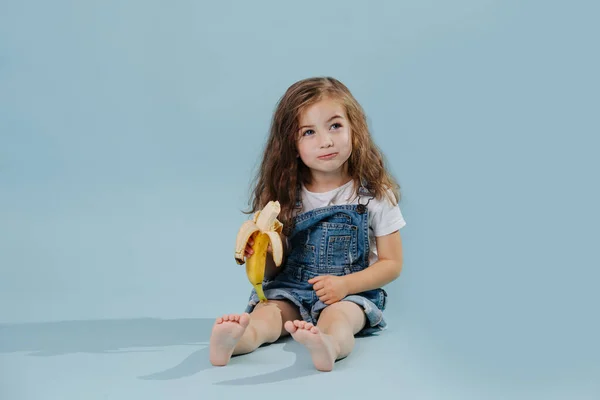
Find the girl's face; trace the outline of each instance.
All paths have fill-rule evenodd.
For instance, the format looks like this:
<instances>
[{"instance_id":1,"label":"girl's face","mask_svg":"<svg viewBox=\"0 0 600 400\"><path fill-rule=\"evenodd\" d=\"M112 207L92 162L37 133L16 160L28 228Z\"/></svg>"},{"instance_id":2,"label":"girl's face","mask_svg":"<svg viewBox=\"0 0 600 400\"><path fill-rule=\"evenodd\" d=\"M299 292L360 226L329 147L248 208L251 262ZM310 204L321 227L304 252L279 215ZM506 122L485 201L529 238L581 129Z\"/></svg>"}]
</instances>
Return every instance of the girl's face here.
<instances>
[{"instance_id":1,"label":"girl's face","mask_svg":"<svg viewBox=\"0 0 600 400\"><path fill-rule=\"evenodd\" d=\"M299 123L300 127L297 148L299 156L306 166L310 168L313 177L345 177L346 170L344 166L352 151L351 133L349 123L343 106L339 102L326 98L309 107L301 114Z\"/></svg>"}]
</instances>

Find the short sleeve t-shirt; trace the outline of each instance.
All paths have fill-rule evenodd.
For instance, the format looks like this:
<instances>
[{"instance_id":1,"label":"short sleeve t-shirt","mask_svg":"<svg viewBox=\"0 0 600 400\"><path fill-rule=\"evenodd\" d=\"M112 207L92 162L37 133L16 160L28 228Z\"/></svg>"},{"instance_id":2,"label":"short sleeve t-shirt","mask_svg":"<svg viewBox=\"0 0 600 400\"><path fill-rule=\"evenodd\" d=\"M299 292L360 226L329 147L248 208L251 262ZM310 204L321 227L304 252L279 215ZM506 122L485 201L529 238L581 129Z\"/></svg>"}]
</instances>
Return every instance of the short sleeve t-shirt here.
<instances>
[{"instance_id":1,"label":"short sleeve t-shirt","mask_svg":"<svg viewBox=\"0 0 600 400\"><path fill-rule=\"evenodd\" d=\"M369 211L369 239L370 245L369 266L378 260L376 244L376 237L383 236L394 232L404 227L406 223L400 209L399 205L394 205L386 195L381 199L372 198L367 206ZM358 197L353 179L347 183L335 189L326 192L318 193L308 191L303 184L301 188L302 212L306 212L316 208L324 207L333 205L358 204ZM364 198L361 203L365 203ZM393 196L390 191L390 196Z\"/></svg>"}]
</instances>

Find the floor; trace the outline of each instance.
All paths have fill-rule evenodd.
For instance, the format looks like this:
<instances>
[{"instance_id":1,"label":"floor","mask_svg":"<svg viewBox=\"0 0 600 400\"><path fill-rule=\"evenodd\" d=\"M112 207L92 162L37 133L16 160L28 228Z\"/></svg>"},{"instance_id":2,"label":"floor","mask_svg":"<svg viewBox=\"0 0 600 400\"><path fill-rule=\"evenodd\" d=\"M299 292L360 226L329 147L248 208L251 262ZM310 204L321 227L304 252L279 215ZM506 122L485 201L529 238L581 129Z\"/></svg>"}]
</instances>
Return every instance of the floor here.
<instances>
[{"instance_id":1,"label":"floor","mask_svg":"<svg viewBox=\"0 0 600 400\"><path fill-rule=\"evenodd\" d=\"M332 373L317 372L303 347L288 337L260 348L253 353L233 358L227 367L213 367L208 360L208 341L213 318L181 319L136 319L90 320L0 325L0 396L3 400L138 399L215 399L241 396L245 399L264 399L267 392L280 393L291 399L304 399L317 393L321 399L337 395L347 398L367 398L373 397L415 399L470 399L537 398L552 399L573 398L567 387L562 391L550 383L544 391L538 382L507 381L500 372L496 377L486 375L487 365L478 374L477 367L442 359L419 333L407 325L403 326L401 318L392 315L389 329L376 336L357 338L355 350L350 356L337 362Z\"/></svg>"}]
</instances>

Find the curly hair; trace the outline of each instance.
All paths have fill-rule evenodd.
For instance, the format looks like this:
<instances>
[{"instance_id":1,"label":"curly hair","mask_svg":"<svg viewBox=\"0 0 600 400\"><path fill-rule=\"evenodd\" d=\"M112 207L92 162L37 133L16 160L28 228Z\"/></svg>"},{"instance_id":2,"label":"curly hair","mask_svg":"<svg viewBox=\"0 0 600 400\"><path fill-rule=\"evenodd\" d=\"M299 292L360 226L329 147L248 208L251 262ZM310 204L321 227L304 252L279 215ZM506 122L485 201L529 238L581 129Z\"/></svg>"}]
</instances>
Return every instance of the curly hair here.
<instances>
[{"instance_id":1,"label":"curly hair","mask_svg":"<svg viewBox=\"0 0 600 400\"><path fill-rule=\"evenodd\" d=\"M348 161L348 172L358 189L363 181L366 187L376 198L381 199L387 192L392 203L397 204L400 199L400 187L386 167L383 154L374 143L370 134L364 110L346 86L332 77L314 77L298 81L290 86L278 102L272 120L269 134L264 150L260 167L252 183L251 196L249 202L250 210L243 212L249 214L262 209L268 201L277 200L281 206L280 221L285 225L291 222L298 194L297 188L300 182L307 184L311 179L310 171L297 155L297 141L300 116L305 109L325 98L329 98L340 102L344 108L349 121L352 144L352 152Z\"/></svg>"}]
</instances>

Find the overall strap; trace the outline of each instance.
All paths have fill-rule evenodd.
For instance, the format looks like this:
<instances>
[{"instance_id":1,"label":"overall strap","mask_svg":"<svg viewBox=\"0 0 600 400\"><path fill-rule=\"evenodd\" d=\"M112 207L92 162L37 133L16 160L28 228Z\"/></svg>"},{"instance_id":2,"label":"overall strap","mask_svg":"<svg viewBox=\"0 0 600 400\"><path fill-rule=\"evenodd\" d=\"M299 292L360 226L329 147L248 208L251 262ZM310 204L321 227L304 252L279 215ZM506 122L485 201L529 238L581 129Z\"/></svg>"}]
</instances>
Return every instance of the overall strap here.
<instances>
[{"instance_id":1,"label":"overall strap","mask_svg":"<svg viewBox=\"0 0 600 400\"><path fill-rule=\"evenodd\" d=\"M368 184L368 183L365 178L361 178L361 184L358 189L357 191L358 197L359 195L357 210L358 213L361 214L365 213L367 209L367 206L369 203L374 197L374 196L371 191L367 190ZM364 197L368 197L367 201L363 205L361 202L361 196Z\"/></svg>"}]
</instances>

